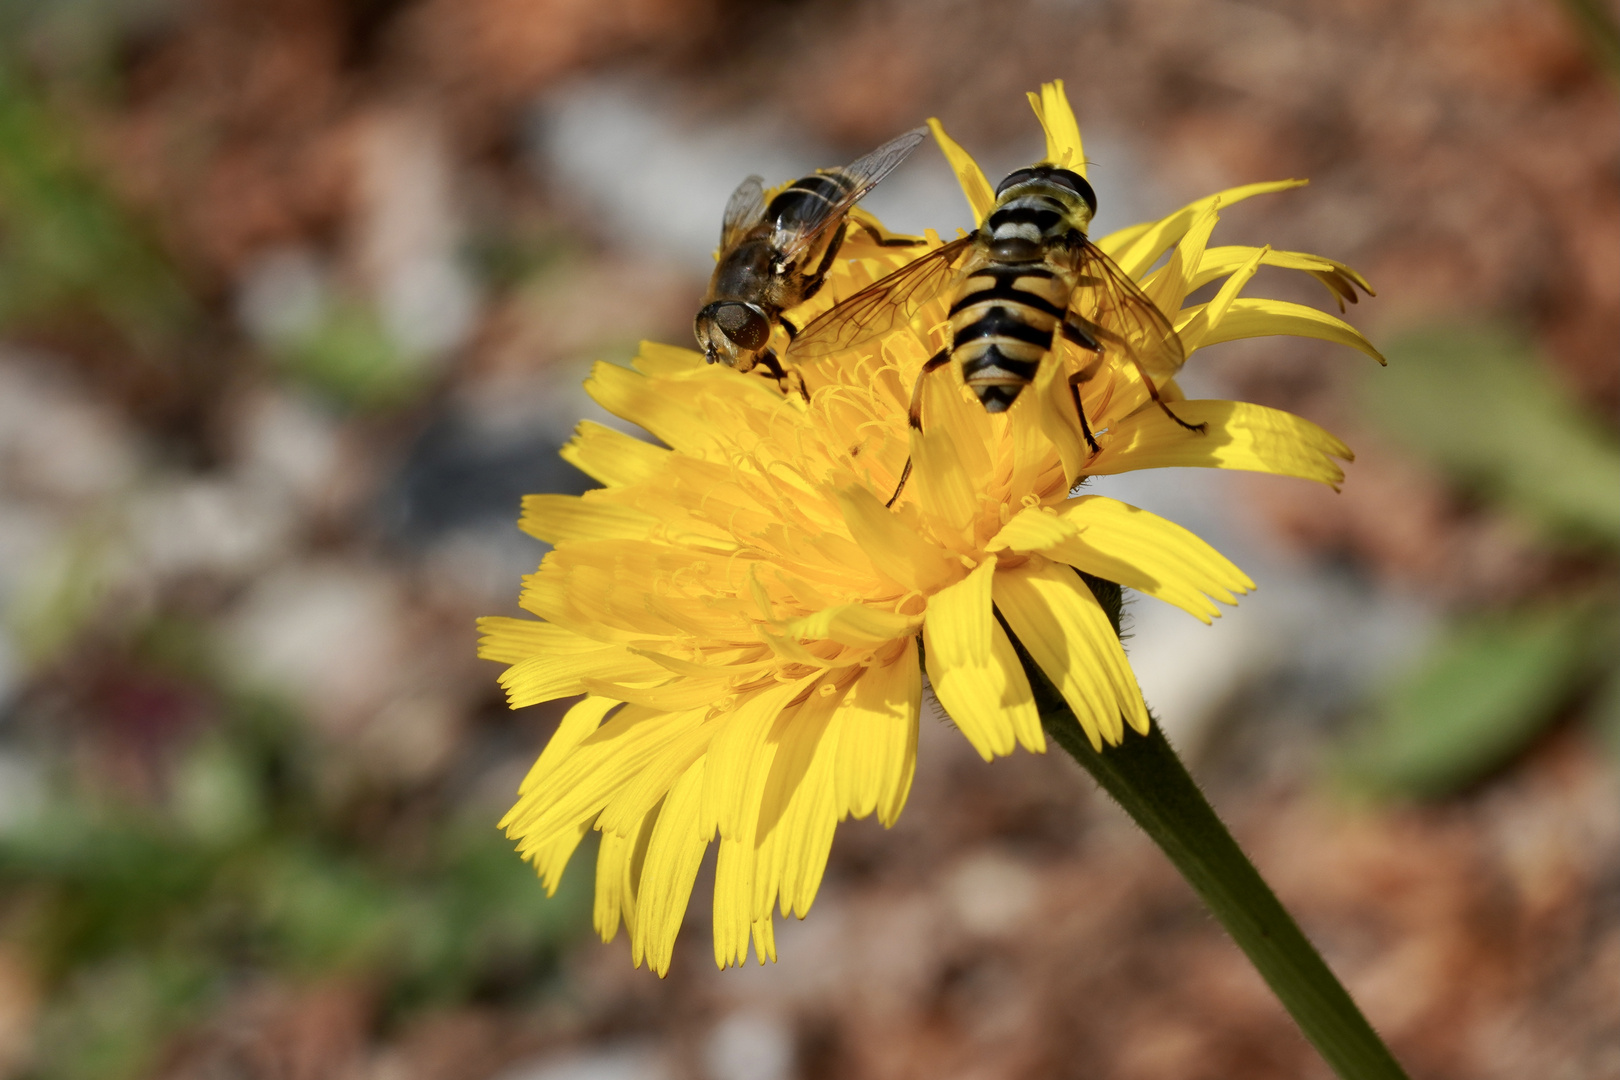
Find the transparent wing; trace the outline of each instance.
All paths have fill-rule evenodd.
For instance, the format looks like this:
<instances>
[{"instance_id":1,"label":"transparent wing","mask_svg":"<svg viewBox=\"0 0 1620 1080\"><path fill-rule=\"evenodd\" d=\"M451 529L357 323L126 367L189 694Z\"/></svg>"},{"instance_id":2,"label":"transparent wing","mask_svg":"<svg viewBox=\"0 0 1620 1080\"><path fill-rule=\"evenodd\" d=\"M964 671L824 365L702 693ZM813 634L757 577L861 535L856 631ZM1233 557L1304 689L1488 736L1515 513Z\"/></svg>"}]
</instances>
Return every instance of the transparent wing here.
<instances>
[{"instance_id":1,"label":"transparent wing","mask_svg":"<svg viewBox=\"0 0 1620 1080\"><path fill-rule=\"evenodd\" d=\"M1095 336L1101 344L1124 353L1152 378L1164 378L1174 375L1185 361L1185 350L1169 319L1117 264L1088 240L1074 254L1077 282L1069 306L1071 316L1078 316L1083 329Z\"/></svg>"},{"instance_id":2,"label":"transparent wing","mask_svg":"<svg viewBox=\"0 0 1620 1080\"><path fill-rule=\"evenodd\" d=\"M726 250L742 238L746 232L761 220L765 207L763 179L755 174L745 179L731 195L725 208L722 226L721 249Z\"/></svg>"},{"instance_id":3,"label":"transparent wing","mask_svg":"<svg viewBox=\"0 0 1620 1080\"><path fill-rule=\"evenodd\" d=\"M797 335L788 351L788 357L808 359L849 348L883 334L911 318L920 307L954 279L957 264L975 240L975 233L952 241L897 270L845 300L812 321Z\"/></svg>"},{"instance_id":4,"label":"transparent wing","mask_svg":"<svg viewBox=\"0 0 1620 1080\"><path fill-rule=\"evenodd\" d=\"M909 156L927 135L928 127L922 126L906 132L842 168L818 170L818 174L834 176L847 182L847 189L839 199L828 203L811 218L801 222L788 234L774 238L773 244L787 263L795 261L816 244L826 231L842 221L848 210Z\"/></svg>"}]
</instances>

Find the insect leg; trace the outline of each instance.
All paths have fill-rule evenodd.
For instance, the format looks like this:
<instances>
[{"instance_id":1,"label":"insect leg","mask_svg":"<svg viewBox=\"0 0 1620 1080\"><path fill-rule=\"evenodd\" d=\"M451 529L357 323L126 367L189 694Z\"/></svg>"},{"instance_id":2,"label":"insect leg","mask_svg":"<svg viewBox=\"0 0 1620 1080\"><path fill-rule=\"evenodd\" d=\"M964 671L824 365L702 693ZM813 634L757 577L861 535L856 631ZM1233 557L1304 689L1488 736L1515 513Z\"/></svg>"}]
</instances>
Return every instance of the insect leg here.
<instances>
[{"instance_id":1,"label":"insect leg","mask_svg":"<svg viewBox=\"0 0 1620 1080\"><path fill-rule=\"evenodd\" d=\"M1136 368L1154 403L1176 423L1187 430L1202 433L1207 432L1207 423L1189 424L1176 415L1162 399L1155 384L1137 357L1126 349L1126 356ZM1087 329L1070 321L1062 323L1062 332L1065 338L1101 355L1102 347ZM1086 422L1082 410L1081 419L1083 428ZM1088 433L1087 438L1095 450L1096 444L1092 442ZM1076 401L1078 406L1079 397L1076 390Z\"/></svg>"},{"instance_id":2,"label":"insect leg","mask_svg":"<svg viewBox=\"0 0 1620 1080\"><path fill-rule=\"evenodd\" d=\"M873 242L880 246L891 247L904 247L923 246L928 242L923 239L900 237L886 237L880 230L865 222L859 221L853 221L855 225L870 235Z\"/></svg>"},{"instance_id":3,"label":"insect leg","mask_svg":"<svg viewBox=\"0 0 1620 1080\"><path fill-rule=\"evenodd\" d=\"M1090 351L1100 354L1102 350L1102 346L1090 332L1081 326L1066 319L1061 325L1062 334L1068 340Z\"/></svg>"},{"instance_id":4,"label":"insect leg","mask_svg":"<svg viewBox=\"0 0 1620 1080\"><path fill-rule=\"evenodd\" d=\"M796 391L807 403L811 399L802 377L795 371L787 371L772 349L767 348L757 357L757 365L764 367L775 380L784 394Z\"/></svg>"},{"instance_id":5,"label":"insect leg","mask_svg":"<svg viewBox=\"0 0 1620 1080\"><path fill-rule=\"evenodd\" d=\"M1075 372L1068 377L1068 383L1074 402L1084 438L1093 453L1098 453L1101 449L1094 436L1087 420L1079 389L1079 385L1090 377L1086 372Z\"/></svg>"},{"instance_id":6,"label":"insect leg","mask_svg":"<svg viewBox=\"0 0 1620 1080\"><path fill-rule=\"evenodd\" d=\"M1100 452L1100 446L1096 441L1087 420L1079 389L1080 384L1090 379L1094 373L1095 365L1069 375L1068 382L1086 443L1094 453ZM1065 320L1061 326L1061 332L1066 339L1096 354L1100 361L1102 353L1102 347L1089 332L1076 323Z\"/></svg>"},{"instance_id":7,"label":"insect leg","mask_svg":"<svg viewBox=\"0 0 1620 1080\"><path fill-rule=\"evenodd\" d=\"M926 377L950 361L950 349L941 349L923 365L916 380L908 412L908 423L911 428L920 431L922 427L921 411L923 382ZM901 495L913 469L913 459L908 455L900 479L892 496L886 503L886 507L892 507Z\"/></svg>"},{"instance_id":8,"label":"insect leg","mask_svg":"<svg viewBox=\"0 0 1620 1080\"><path fill-rule=\"evenodd\" d=\"M1133 357L1133 361L1136 365L1139 373L1154 402L1167 416L1184 429L1198 433L1207 433L1207 422L1192 424L1183 420L1172 411L1168 405L1161 397L1153 381L1137 360Z\"/></svg>"},{"instance_id":9,"label":"insect leg","mask_svg":"<svg viewBox=\"0 0 1620 1080\"><path fill-rule=\"evenodd\" d=\"M923 381L927 376L950 361L950 349L941 349L923 365L916 380L908 412L908 421L911 428L921 430L922 424L921 414Z\"/></svg>"},{"instance_id":10,"label":"insect leg","mask_svg":"<svg viewBox=\"0 0 1620 1080\"><path fill-rule=\"evenodd\" d=\"M827 276L847 234L848 220L840 224L827 246L820 262L815 270L808 278L809 283L802 296L801 301L809 300L817 294L824 283Z\"/></svg>"}]
</instances>

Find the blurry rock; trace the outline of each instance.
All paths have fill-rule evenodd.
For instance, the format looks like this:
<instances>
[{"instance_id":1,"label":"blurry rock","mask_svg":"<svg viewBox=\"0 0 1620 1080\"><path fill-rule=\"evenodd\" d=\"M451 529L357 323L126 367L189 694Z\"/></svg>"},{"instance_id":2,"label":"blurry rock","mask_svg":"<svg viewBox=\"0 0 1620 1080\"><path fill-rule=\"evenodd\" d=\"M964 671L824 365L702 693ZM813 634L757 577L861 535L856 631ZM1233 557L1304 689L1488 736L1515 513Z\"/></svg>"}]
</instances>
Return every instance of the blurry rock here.
<instances>
[{"instance_id":1,"label":"blurry rock","mask_svg":"<svg viewBox=\"0 0 1620 1080\"><path fill-rule=\"evenodd\" d=\"M247 331L263 345L276 346L314 332L330 301L328 272L322 261L311 248L294 244L269 248L252 259L241 274L236 299L237 316Z\"/></svg>"},{"instance_id":2,"label":"blurry rock","mask_svg":"<svg viewBox=\"0 0 1620 1080\"><path fill-rule=\"evenodd\" d=\"M104 498L126 487L132 480L139 456L130 431L111 411L100 406L62 370L48 366L44 357L26 357L6 348L0 350L0 489L8 493L81 503Z\"/></svg>"},{"instance_id":3,"label":"blurry rock","mask_svg":"<svg viewBox=\"0 0 1620 1080\"><path fill-rule=\"evenodd\" d=\"M778 1016L756 1011L738 1011L726 1016L710 1033L702 1049L707 1080L790 1080L794 1076L795 1034L792 1026Z\"/></svg>"},{"instance_id":4,"label":"blurry rock","mask_svg":"<svg viewBox=\"0 0 1620 1080\"><path fill-rule=\"evenodd\" d=\"M456 750L463 709L460 703L443 694L426 693L402 696L390 702L365 724L357 740L357 759L369 774L401 783L419 782L440 768Z\"/></svg>"},{"instance_id":5,"label":"blurry rock","mask_svg":"<svg viewBox=\"0 0 1620 1080\"><path fill-rule=\"evenodd\" d=\"M987 850L969 855L948 872L944 882L944 894L948 907L958 923L970 934L986 937L1001 937L1015 934L1028 928L1039 900L1039 881L1036 875L1022 862L1001 851Z\"/></svg>"},{"instance_id":6,"label":"blurry rock","mask_svg":"<svg viewBox=\"0 0 1620 1080\"><path fill-rule=\"evenodd\" d=\"M317 561L285 567L259 580L227 622L223 642L229 663L249 682L292 699L332 733L350 732L398 692L414 668L404 640L406 609L394 578L358 563Z\"/></svg>"},{"instance_id":7,"label":"blurry rock","mask_svg":"<svg viewBox=\"0 0 1620 1080\"><path fill-rule=\"evenodd\" d=\"M130 510L131 541L146 571L164 578L199 571L231 576L247 573L268 563L284 550L297 525L288 499L273 489L212 479L175 482L137 497Z\"/></svg>"},{"instance_id":8,"label":"blurry rock","mask_svg":"<svg viewBox=\"0 0 1620 1080\"><path fill-rule=\"evenodd\" d=\"M343 455L338 425L330 411L291 389L263 386L241 403L232 425L237 467L246 480L264 482L291 495L307 506L333 494L333 488L341 486L343 469L349 464Z\"/></svg>"},{"instance_id":9,"label":"blurry rock","mask_svg":"<svg viewBox=\"0 0 1620 1080\"><path fill-rule=\"evenodd\" d=\"M352 268L374 299L385 326L404 356L431 366L466 338L479 305L474 283L457 258L462 233L456 212L452 164L438 121L424 110L398 106L376 110L360 123L357 142L356 212L352 226Z\"/></svg>"},{"instance_id":10,"label":"blurry rock","mask_svg":"<svg viewBox=\"0 0 1620 1080\"><path fill-rule=\"evenodd\" d=\"M521 410L511 416L462 410L443 417L423 431L407 454L400 472L384 495L381 510L385 527L393 538L411 546L426 545L464 529L499 529L503 533L514 532L523 494L543 492L578 493L593 485L591 480L557 456L567 431L557 432L543 412L536 414Z\"/></svg>"}]
</instances>

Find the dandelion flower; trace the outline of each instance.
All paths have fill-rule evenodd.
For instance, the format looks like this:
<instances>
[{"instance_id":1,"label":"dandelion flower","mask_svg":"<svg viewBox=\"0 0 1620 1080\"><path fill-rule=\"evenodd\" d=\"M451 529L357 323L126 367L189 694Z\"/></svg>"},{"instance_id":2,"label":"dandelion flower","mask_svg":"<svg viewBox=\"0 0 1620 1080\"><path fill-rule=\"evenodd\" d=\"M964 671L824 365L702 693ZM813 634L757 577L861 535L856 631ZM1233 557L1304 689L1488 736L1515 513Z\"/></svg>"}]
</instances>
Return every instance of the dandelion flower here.
<instances>
[{"instance_id":1,"label":"dandelion flower","mask_svg":"<svg viewBox=\"0 0 1620 1080\"><path fill-rule=\"evenodd\" d=\"M988 415L950 366L927 380L923 430L909 430L906 409L919 368L944 342L948 296L936 297L905 328L802 368L805 396L704 361L698 352L646 342L630 369L598 363L586 387L607 410L648 430L662 447L586 422L562 455L604 486L580 496L536 495L525 499L521 528L553 546L522 591L521 606L540 619L483 618L480 655L510 665L500 679L514 708L577 695L501 824L552 891L584 835L598 831L595 924L606 941L626 925L635 962L665 974L701 861L715 840L714 957L721 967L774 957L773 917L810 911L839 821L875 814L887 826L900 815L913 777L924 671L954 724L984 759L1047 745L1034 697L1009 631L1067 701L1093 748L1119 744L1127 725L1145 733L1151 721L1116 633L1080 573L1122 584L1209 622L1253 582L1199 537L1163 518L1103 496L1071 493L1086 477L1168 465L1247 469L1337 484L1348 448L1308 420L1246 402L1183 400L1171 371L1148 372L1181 417L1208 429L1190 433L1155 407L1133 364L1107 361L1083 387L1083 403L1101 449L1092 453L1080 435L1066 376L1095 357L1063 344L1008 412ZM1289 333L1343 342L1377 356L1354 328L1313 308L1239 295L1260 264L1302 270L1351 301L1362 279L1331 259L1264 248L1207 246L1221 207L1301 181L1234 188L1097 241L1171 315L1187 351L1236 338ZM916 256L852 239L818 298L790 315L798 325ZM1080 132L1059 83L1033 98L1052 162L1083 170ZM934 130L978 217L993 203L983 172L934 122ZM1212 281L1224 282L1210 302L1185 307L1187 295ZM909 457L914 469L901 498L887 507Z\"/></svg>"}]
</instances>

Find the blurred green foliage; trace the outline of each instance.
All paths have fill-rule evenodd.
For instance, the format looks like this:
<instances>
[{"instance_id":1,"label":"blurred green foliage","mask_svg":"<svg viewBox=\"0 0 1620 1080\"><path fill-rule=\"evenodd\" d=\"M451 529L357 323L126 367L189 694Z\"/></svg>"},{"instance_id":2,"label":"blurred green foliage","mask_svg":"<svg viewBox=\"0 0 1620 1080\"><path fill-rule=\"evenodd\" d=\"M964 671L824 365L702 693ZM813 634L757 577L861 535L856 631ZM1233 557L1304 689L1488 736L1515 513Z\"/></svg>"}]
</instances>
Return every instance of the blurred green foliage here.
<instances>
[{"instance_id":1,"label":"blurred green foliage","mask_svg":"<svg viewBox=\"0 0 1620 1080\"><path fill-rule=\"evenodd\" d=\"M117 199L87 162L70 113L53 103L43 87L0 51L0 329L94 318L142 352L157 354L199 315L195 304L162 248Z\"/></svg>"},{"instance_id":2,"label":"blurred green foliage","mask_svg":"<svg viewBox=\"0 0 1620 1080\"><path fill-rule=\"evenodd\" d=\"M1432 328L1399 340L1387 351L1391 365L1365 381L1367 412L1394 438L1439 465L1482 500L1533 521L1556 542L1597 544L1620 552L1620 440L1566 390L1517 335L1498 328Z\"/></svg>"},{"instance_id":3,"label":"blurred green foliage","mask_svg":"<svg viewBox=\"0 0 1620 1080\"><path fill-rule=\"evenodd\" d=\"M285 371L339 405L360 410L386 409L406 404L418 396L430 383L423 362L406 354L390 335L375 310L367 304L352 300L329 304L310 328L271 345L272 356Z\"/></svg>"},{"instance_id":4,"label":"blurred green foliage","mask_svg":"<svg viewBox=\"0 0 1620 1080\"><path fill-rule=\"evenodd\" d=\"M361 825L353 794L334 798L320 775L321 753L297 718L273 702L234 694L215 683L218 719L176 744L165 762L164 798L152 804L113 797L91 779L56 776L53 796L40 813L0 834L0 935L22 949L45 986L47 1003L29 1076L45 1080L120 1080L140 1074L173 1030L206 1014L247 972L297 983L339 978L357 981L381 1001L385 1019L411 1010L480 998L520 998L546 987L555 954L588 920L590 880L572 874L551 902L484 813L439 813L405 845ZM204 640L201 629L170 621L148 633L135 651L149 668L166 676L208 670L195 651Z\"/></svg>"},{"instance_id":5,"label":"blurred green foliage","mask_svg":"<svg viewBox=\"0 0 1620 1080\"><path fill-rule=\"evenodd\" d=\"M1549 543L1601 569L1577 591L1510 606L1489 605L1444 627L1428 653L1387 689L1369 722L1357 733L1343 763L1354 784L1381 794L1434 797L1452 793L1500 768L1581 698L1594 698L1588 712L1611 746L1620 751L1620 677L1612 660L1620 643L1620 578L1613 563L1620 550L1620 440L1562 386L1521 337L1499 327L1430 328L1398 341L1387 350L1391 366L1366 381L1365 411L1397 440L1443 469L1483 505L1534 524Z\"/></svg>"}]
</instances>

